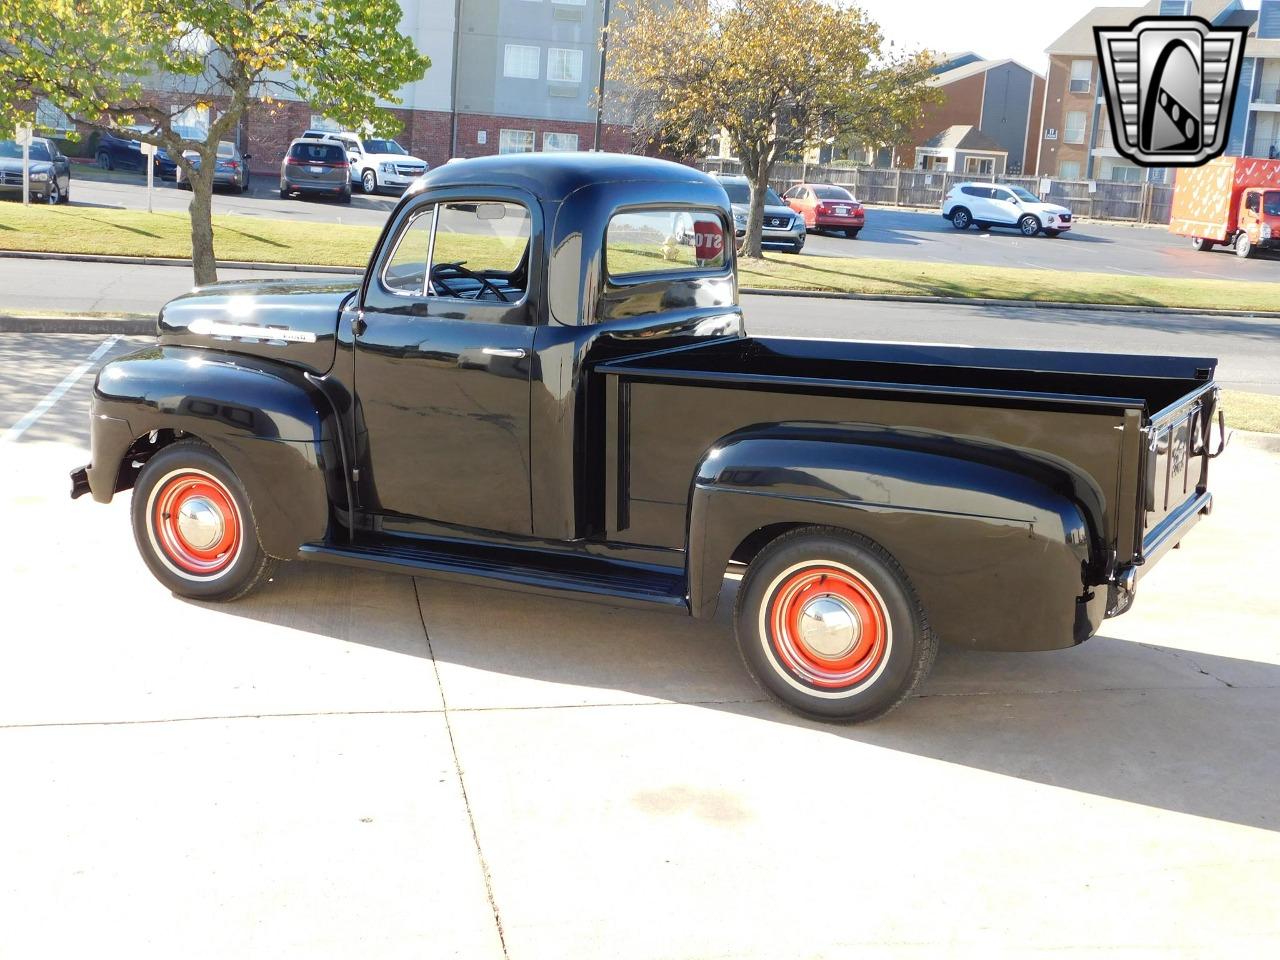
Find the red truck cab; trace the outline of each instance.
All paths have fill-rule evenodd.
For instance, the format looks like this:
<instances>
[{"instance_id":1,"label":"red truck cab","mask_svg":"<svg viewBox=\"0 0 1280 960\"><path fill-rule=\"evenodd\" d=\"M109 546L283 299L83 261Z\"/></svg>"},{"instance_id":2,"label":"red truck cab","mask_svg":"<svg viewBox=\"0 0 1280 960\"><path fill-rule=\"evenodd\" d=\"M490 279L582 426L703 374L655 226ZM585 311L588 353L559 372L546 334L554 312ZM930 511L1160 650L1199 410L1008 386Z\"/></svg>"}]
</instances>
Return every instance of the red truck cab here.
<instances>
[{"instance_id":1,"label":"red truck cab","mask_svg":"<svg viewBox=\"0 0 1280 960\"><path fill-rule=\"evenodd\" d=\"M1251 158L1222 157L1197 168L1184 169L1178 173L1170 223L1170 231L1190 238L1196 250L1207 251L1218 244L1233 248L1238 256L1251 257L1255 251L1280 248L1280 161Z\"/></svg>"}]
</instances>

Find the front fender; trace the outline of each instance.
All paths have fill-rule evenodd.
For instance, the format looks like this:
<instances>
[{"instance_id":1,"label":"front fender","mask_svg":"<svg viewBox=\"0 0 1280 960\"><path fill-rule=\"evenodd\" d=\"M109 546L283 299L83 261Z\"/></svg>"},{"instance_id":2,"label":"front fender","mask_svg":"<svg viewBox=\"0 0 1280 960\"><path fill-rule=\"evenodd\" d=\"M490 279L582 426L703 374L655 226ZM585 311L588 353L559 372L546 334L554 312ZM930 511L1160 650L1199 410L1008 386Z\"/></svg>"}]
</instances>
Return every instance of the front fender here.
<instances>
[{"instance_id":1,"label":"front fender","mask_svg":"<svg viewBox=\"0 0 1280 960\"><path fill-rule=\"evenodd\" d=\"M714 615L725 569L743 545L757 543L762 533L809 525L833 526L866 536L888 550L906 570L937 633L945 639L975 648L1018 650L1059 648L1083 641L1096 630L1104 614L1105 594L1096 598L1088 588L1096 565L1091 510L1077 495L1081 479L1018 451L925 433L833 425L781 424L748 428L715 445L699 465L690 499L687 559L691 610L699 617Z\"/></svg>"},{"instance_id":2,"label":"front fender","mask_svg":"<svg viewBox=\"0 0 1280 960\"><path fill-rule=\"evenodd\" d=\"M137 472L132 463L147 459L150 449L145 439L155 431L189 434L206 442L226 460L246 488L263 548L274 557L293 558L300 543L325 538L330 522L330 505L343 488L338 422L332 406L316 384L300 370L266 360L200 349L163 346L148 348L104 365L95 383L92 422L92 462L86 477L95 500L107 503L115 492L131 487Z\"/></svg>"}]
</instances>

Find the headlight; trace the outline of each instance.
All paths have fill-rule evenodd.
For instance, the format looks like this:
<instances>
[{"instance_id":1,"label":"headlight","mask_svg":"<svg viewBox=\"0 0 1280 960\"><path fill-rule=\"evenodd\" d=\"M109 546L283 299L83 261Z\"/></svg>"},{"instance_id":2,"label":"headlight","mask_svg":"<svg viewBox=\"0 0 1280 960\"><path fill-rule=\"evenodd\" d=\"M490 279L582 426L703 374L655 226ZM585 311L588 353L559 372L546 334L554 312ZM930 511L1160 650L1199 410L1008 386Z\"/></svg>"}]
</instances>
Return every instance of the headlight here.
<instances>
[{"instance_id":1,"label":"headlight","mask_svg":"<svg viewBox=\"0 0 1280 960\"><path fill-rule=\"evenodd\" d=\"M390 162L384 162L380 164L381 172L392 174L396 173L394 163Z\"/></svg>"},{"instance_id":2,"label":"headlight","mask_svg":"<svg viewBox=\"0 0 1280 960\"><path fill-rule=\"evenodd\" d=\"M1270 224L1263 224L1260 229L1260 234L1262 239L1271 239L1272 235L1272 228Z\"/></svg>"},{"instance_id":3,"label":"headlight","mask_svg":"<svg viewBox=\"0 0 1280 960\"><path fill-rule=\"evenodd\" d=\"M746 221L746 215L742 213L734 213L733 217L735 224L740 225L745 225Z\"/></svg>"},{"instance_id":4,"label":"headlight","mask_svg":"<svg viewBox=\"0 0 1280 960\"><path fill-rule=\"evenodd\" d=\"M29 178L31 182L45 182L49 180L49 174L44 172L31 172Z\"/></svg>"},{"instance_id":5,"label":"headlight","mask_svg":"<svg viewBox=\"0 0 1280 960\"><path fill-rule=\"evenodd\" d=\"M805 223L802 217L795 217L793 220L793 227L802 232L806 229Z\"/></svg>"}]
</instances>

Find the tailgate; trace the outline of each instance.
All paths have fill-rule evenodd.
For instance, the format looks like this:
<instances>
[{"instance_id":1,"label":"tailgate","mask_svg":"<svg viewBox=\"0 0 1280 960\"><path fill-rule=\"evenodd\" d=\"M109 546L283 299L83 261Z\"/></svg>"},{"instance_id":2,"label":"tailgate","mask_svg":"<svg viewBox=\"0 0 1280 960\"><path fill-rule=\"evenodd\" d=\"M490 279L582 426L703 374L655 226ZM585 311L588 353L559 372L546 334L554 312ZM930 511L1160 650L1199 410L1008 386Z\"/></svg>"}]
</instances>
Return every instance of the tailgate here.
<instances>
[{"instance_id":1,"label":"tailgate","mask_svg":"<svg viewBox=\"0 0 1280 960\"><path fill-rule=\"evenodd\" d=\"M1140 548L1136 562L1140 573L1145 573L1163 553L1177 544L1183 536L1211 507L1212 497L1208 489L1209 461L1219 454L1224 444L1218 388L1215 383L1209 383L1154 415L1146 429L1147 442L1143 454ZM1217 418L1219 430L1213 430Z\"/></svg>"}]
</instances>

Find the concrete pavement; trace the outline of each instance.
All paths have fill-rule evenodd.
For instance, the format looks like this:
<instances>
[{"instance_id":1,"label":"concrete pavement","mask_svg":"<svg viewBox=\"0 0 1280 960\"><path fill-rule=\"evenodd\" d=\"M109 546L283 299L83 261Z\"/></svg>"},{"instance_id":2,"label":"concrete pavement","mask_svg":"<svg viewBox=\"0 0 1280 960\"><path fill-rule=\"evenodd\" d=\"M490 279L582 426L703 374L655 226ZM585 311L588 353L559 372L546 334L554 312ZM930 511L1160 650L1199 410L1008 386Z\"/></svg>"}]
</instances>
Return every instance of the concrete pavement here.
<instances>
[{"instance_id":1,"label":"concrete pavement","mask_svg":"<svg viewBox=\"0 0 1280 960\"><path fill-rule=\"evenodd\" d=\"M1266 531L1280 528L1280 456L1245 437L1213 465L1217 510L1141 583L1136 607L1079 649L1045 654L975 654L945 648L920 695L877 724L843 729L800 720L763 700L740 668L726 616L731 580L717 622L295 563L249 600L225 607L175 600L148 575L131 541L126 494L108 506L67 499L67 470L84 461L82 403L66 394L43 431L0 444L0 575L7 613L0 650L0 902L6 906L0 956L76 956L125 943L131 958L481 957L527 958L1034 957L1232 958L1273 955L1280 946L1280 642ZM40 385L58 383L93 343L48 350ZM13 402L0 409L0 434L22 413Z\"/></svg>"}]
</instances>

